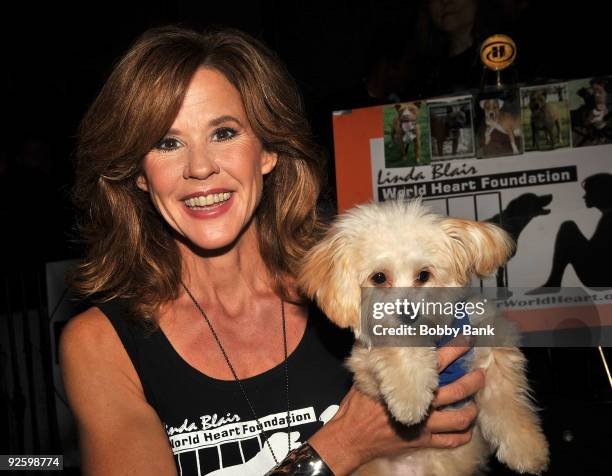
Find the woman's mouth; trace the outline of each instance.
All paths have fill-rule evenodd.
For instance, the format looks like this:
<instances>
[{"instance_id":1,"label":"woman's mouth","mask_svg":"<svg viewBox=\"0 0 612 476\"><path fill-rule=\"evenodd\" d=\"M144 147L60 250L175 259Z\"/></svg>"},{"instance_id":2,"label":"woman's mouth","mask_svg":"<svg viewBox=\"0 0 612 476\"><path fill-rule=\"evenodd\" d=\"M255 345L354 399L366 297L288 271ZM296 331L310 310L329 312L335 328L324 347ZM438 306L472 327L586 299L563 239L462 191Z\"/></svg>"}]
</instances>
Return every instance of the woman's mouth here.
<instances>
[{"instance_id":1,"label":"woman's mouth","mask_svg":"<svg viewBox=\"0 0 612 476\"><path fill-rule=\"evenodd\" d=\"M190 209L195 211L204 210L210 210L221 206L231 198L232 194L231 192L222 192L220 193L212 193L207 195L203 195L189 198L184 201L185 205Z\"/></svg>"}]
</instances>

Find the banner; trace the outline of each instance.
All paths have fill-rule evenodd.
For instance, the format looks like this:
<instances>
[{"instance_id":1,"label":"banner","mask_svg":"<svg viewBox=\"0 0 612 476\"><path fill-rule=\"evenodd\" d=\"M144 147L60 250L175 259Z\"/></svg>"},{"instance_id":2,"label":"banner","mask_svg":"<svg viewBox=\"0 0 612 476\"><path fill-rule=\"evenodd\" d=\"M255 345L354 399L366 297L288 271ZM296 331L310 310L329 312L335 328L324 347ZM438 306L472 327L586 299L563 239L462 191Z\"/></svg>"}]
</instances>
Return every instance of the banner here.
<instances>
[{"instance_id":1,"label":"banner","mask_svg":"<svg viewBox=\"0 0 612 476\"><path fill-rule=\"evenodd\" d=\"M558 287L612 288L612 189L612 121L609 117L609 78L590 78L571 82L526 87L501 97L484 99L468 95L334 112L333 119L338 206L340 213L355 205L370 201L404 200L420 197L426 205L441 214L496 223L507 231L516 242L517 248L506 267L479 285L530 288L528 295L548 293Z\"/></svg>"}]
</instances>

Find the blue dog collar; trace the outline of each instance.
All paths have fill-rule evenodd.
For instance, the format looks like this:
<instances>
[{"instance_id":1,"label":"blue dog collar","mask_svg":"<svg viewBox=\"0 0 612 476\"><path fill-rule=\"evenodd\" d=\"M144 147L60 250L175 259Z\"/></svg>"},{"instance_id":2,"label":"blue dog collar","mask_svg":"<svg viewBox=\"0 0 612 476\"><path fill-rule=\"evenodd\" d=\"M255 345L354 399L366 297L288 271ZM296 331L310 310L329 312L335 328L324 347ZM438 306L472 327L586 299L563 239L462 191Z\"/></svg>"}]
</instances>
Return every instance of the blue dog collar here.
<instances>
[{"instance_id":1,"label":"blue dog collar","mask_svg":"<svg viewBox=\"0 0 612 476\"><path fill-rule=\"evenodd\" d=\"M473 349L470 349L469 351L461 356L442 371L439 375L439 386L447 385L457 380L465 374L469 365L470 361L473 356ZM469 324L469 317L466 315L463 319L453 318L452 327L455 329L460 328L465 324ZM436 342L436 347L441 347L452 340L452 336L444 336Z\"/></svg>"}]
</instances>

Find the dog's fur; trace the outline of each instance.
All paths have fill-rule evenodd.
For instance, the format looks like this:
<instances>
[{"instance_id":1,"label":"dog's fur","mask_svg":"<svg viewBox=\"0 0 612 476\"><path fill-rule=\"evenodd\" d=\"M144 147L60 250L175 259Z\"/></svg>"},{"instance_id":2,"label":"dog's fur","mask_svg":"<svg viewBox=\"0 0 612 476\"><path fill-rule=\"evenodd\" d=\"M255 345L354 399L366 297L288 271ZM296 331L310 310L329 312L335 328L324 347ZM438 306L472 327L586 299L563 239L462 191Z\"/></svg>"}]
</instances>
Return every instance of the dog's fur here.
<instances>
[{"instance_id":1,"label":"dog's fur","mask_svg":"<svg viewBox=\"0 0 612 476\"><path fill-rule=\"evenodd\" d=\"M397 114L393 122L391 135L393 140L400 149L402 161L407 161L410 144L414 146L415 163L420 163L421 145L421 132L418 120L419 109L420 103L414 103L398 104L395 107Z\"/></svg>"},{"instance_id":2,"label":"dog's fur","mask_svg":"<svg viewBox=\"0 0 612 476\"><path fill-rule=\"evenodd\" d=\"M608 130L609 112L607 101L609 82L600 80L592 80L590 87L582 88L576 92L583 99L584 104L577 109L571 112L574 129L578 131L582 136L577 142L578 146L589 144L607 143Z\"/></svg>"},{"instance_id":3,"label":"dog's fur","mask_svg":"<svg viewBox=\"0 0 612 476\"><path fill-rule=\"evenodd\" d=\"M370 279L376 272L385 272L391 286L400 287L432 286L441 287L459 287L468 285L473 274L485 276L495 272L511 255L513 244L507 234L495 225L439 216L431 213L418 202L388 202L358 206L342 215L331 228L325 238L307 254L297 282L308 296L315 299L330 319L341 327L351 327L358 340L348 363L361 390L375 398L384 400L391 414L400 422L407 425L417 424L425 419L438 384L437 356L434 347L370 348L364 345L360 327L360 286L374 286ZM386 475L419 474L431 476L470 475L485 467L489 451L494 451L498 459L517 471L539 473L546 468L548 461L548 446L530 399L525 372L525 358L516 347L475 347L471 367L485 369L487 386L475 396L480 412L471 442L458 448L446 450L425 449L392 459L378 459L361 468L357 473ZM422 270L430 271L430 279L424 284L416 280Z\"/></svg>"},{"instance_id":4,"label":"dog's fur","mask_svg":"<svg viewBox=\"0 0 612 476\"><path fill-rule=\"evenodd\" d=\"M594 106L591 110L587 118L588 124L598 130L603 129L606 125L606 118L608 114L607 101L607 93L603 85L595 83L591 86L592 94L594 101Z\"/></svg>"},{"instance_id":5,"label":"dog's fur","mask_svg":"<svg viewBox=\"0 0 612 476\"><path fill-rule=\"evenodd\" d=\"M445 142L450 139L452 144L452 154L456 155L457 153L461 131L467 124L467 118L466 113L462 110L460 106L448 106L446 109L446 115L442 117L435 114L431 114L430 123L431 136L436 140L437 154L441 158L444 154L443 146Z\"/></svg>"},{"instance_id":6,"label":"dog's fur","mask_svg":"<svg viewBox=\"0 0 612 476\"><path fill-rule=\"evenodd\" d=\"M504 101L500 99L486 99L479 102L481 108L483 109L484 113L486 127L485 132L485 146L490 143L492 131L496 130L508 137L510 145L514 154L518 154L519 150L516 143L517 138L521 135L521 124L519 116L502 110Z\"/></svg>"},{"instance_id":7,"label":"dog's fur","mask_svg":"<svg viewBox=\"0 0 612 476\"><path fill-rule=\"evenodd\" d=\"M556 143L561 145L561 129L559 112L555 104L551 104L547 102L547 94L545 90L537 90L530 93L529 105L531 112L531 124L533 145L535 149L539 149L538 140L538 131L543 130L549 147L554 148Z\"/></svg>"}]
</instances>

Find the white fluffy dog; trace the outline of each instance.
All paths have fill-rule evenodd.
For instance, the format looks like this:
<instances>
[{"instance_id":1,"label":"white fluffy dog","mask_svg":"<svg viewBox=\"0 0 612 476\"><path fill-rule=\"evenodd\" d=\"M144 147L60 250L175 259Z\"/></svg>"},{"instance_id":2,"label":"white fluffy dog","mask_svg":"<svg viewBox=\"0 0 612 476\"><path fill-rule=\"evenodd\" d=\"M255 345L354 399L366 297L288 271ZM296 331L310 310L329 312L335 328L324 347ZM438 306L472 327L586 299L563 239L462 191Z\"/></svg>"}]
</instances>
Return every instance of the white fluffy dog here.
<instances>
[{"instance_id":1,"label":"white fluffy dog","mask_svg":"<svg viewBox=\"0 0 612 476\"><path fill-rule=\"evenodd\" d=\"M368 347L364 342L360 327L360 288L369 286L386 287L465 287L473 276L488 276L505 264L513 247L512 241L503 230L491 224L443 217L430 212L418 202L387 202L358 206L339 217L323 240L311 250L305 258L298 282L308 296L315 299L329 318L341 327L350 327L358 338L348 364L360 389L374 398L383 399L392 415L402 424L413 425L425 420L438 385L437 356L434 347ZM530 398L525 372L525 358L517 347L475 347L470 367L484 369L486 376L485 388L475 396L479 411L471 442L453 450L424 449L391 459L378 459L359 469L358 473L388 475L415 474L431 476L470 475L485 468L489 453L494 452L498 459L516 471L538 474L548 466L548 446Z\"/></svg>"}]
</instances>

